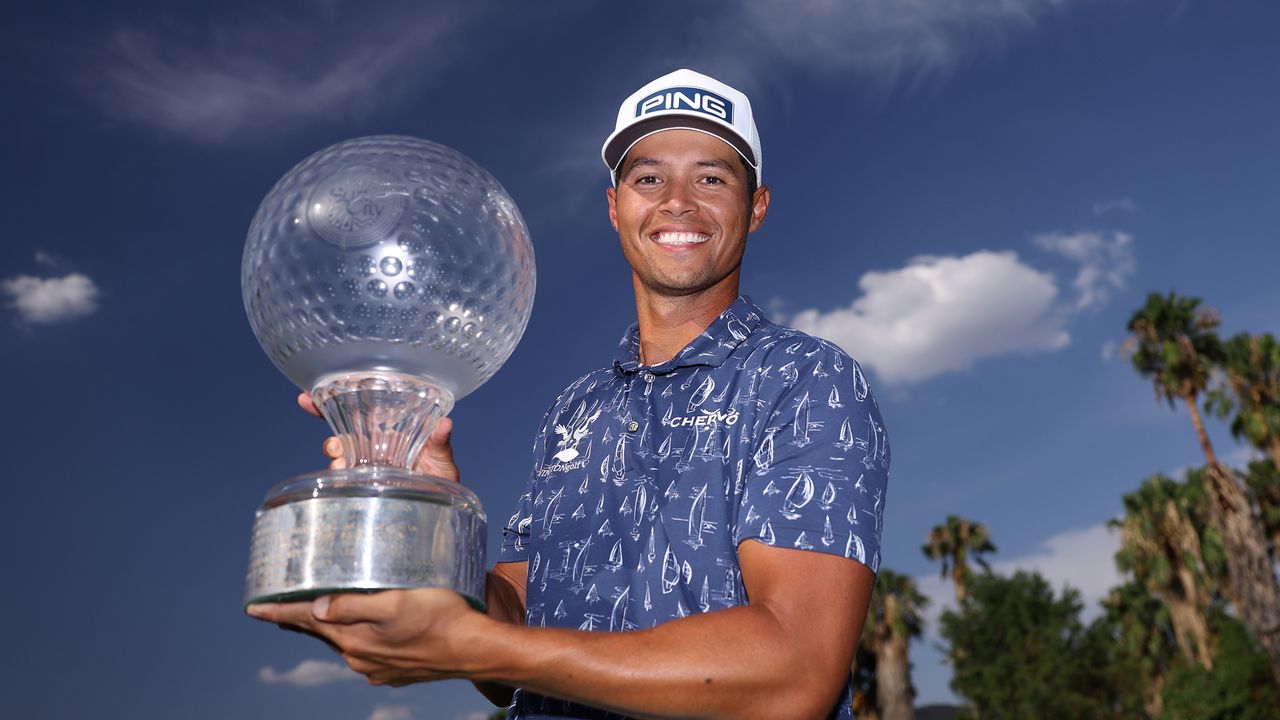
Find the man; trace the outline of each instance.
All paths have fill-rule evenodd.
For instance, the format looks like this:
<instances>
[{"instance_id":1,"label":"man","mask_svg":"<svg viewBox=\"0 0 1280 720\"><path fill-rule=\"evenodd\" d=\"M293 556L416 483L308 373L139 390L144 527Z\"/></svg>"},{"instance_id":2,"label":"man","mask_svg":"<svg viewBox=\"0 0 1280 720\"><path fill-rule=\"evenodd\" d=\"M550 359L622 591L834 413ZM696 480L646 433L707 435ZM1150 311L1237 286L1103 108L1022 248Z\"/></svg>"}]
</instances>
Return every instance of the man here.
<instances>
[{"instance_id":1,"label":"man","mask_svg":"<svg viewBox=\"0 0 1280 720\"><path fill-rule=\"evenodd\" d=\"M326 597L309 604L257 606L251 614L319 634L338 648L349 665L378 685L464 677L517 718L679 717L850 718L850 664L864 622L877 564L889 455L879 410L856 363L832 344L771 323L737 288L747 235L762 225L771 193L761 182L761 147L747 96L707 76L683 69L653 81L625 100L602 154L614 180L607 192L609 217L632 269L638 322L627 332L612 364L572 382L550 408L535 441L532 477L503 533L502 555L488 578L488 615L477 613L451 591L427 589ZM427 473L458 479L448 442L449 424L441 423L418 464Z\"/></svg>"}]
</instances>

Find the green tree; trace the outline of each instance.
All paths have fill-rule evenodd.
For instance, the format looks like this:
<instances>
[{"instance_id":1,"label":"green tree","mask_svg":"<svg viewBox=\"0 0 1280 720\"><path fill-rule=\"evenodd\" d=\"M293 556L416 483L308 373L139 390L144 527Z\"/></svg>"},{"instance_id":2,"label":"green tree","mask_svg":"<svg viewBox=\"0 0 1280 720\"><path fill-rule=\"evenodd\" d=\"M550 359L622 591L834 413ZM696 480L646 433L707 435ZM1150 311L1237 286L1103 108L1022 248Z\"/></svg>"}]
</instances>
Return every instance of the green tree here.
<instances>
[{"instance_id":1,"label":"green tree","mask_svg":"<svg viewBox=\"0 0 1280 720\"><path fill-rule=\"evenodd\" d=\"M1206 405L1220 417L1235 415L1231 423L1231 431L1236 438L1246 440L1259 449L1269 454L1275 464L1280 468L1280 343L1271 334L1251 335L1242 332L1224 343L1222 355L1219 364L1225 381L1210 391Z\"/></svg>"},{"instance_id":2,"label":"green tree","mask_svg":"<svg viewBox=\"0 0 1280 720\"><path fill-rule=\"evenodd\" d=\"M1280 471L1277 471L1277 466L1271 459L1250 462L1246 478L1246 482L1253 500L1259 509L1260 517L1269 540L1273 561L1280 562Z\"/></svg>"},{"instance_id":3,"label":"green tree","mask_svg":"<svg viewBox=\"0 0 1280 720\"><path fill-rule=\"evenodd\" d=\"M936 526L927 535L922 551L929 560L940 561L942 577L946 578L949 572L954 583L957 602L963 602L972 573L969 563L970 558L984 569L990 570L982 554L997 552L985 525L954 515L949 515L944 524Z\"/></svg>"},{"instance_id":4,"label":"green tree","mask_svg":"<svg viewBox=\"0 0 1280 720\"><path fill-rule=\"evenodd\" d=\"M1186 486L1158 473L1146 480L1138 490L1123 496L1125 512L1121 519L1111 521L1110 525L1121 530L1121 545L1116 555L1116 564L1121 571L1129 574L1153 596L1164 602L1168 609L1178 646L1187 660L1211 669L1213 665L1212 646L1206 614L1212 602L1212 577L1201 550L1201 537L1192 518L1194 498Z\"/></svg>"},{"instance_id":5,"label":"green tree","mask_svg":"<svg viewBox=\"0 0 1280 720\"><path fill-rule=\"evenodd\" d=\"M913 702L914 690L910 677L909 645L911 640L921 635L923 622L921 614L928 601L910 578L881 567L878 573L863 637L868 639L874 659L875 687L874 694L876 714L863 717L878 717L882 720L911 720L913 716Z\"/></svg>"},{"instance_id":6,"label":"green tree","mask_svg":"<svg viewBox=\"0 0 1280 720\"><path fill-rule=\"evenodd\" d=\"M1280 692L1271 681L1267 656L1253 643L1240 622L1221 613L1216 613L1212 619L1216 636L1220 638L1217 663L1211 671L1196 665L1186 666L1172 673L1163 689L1163 712L1156 716L1159 720L1274 720L1280 717Z\"/></svg>"},{"instance_id":7,"label":"green tree","mask_svg":"<svg viewBox=\"0 0 1280 720\"><path fill-rule=\"evenodd\" d=\"M1213 330L1220 324L1215 313L1200 306L1200 299L1182 297L1170 292L1167 296L1151 293L1144 306L1135 312L1128 323L1133 367L1152 382L1157 397L1173 405L1178 399L1185 403L1207 462L1206 483L1208 487L1210 518L1220 532L1227 555L1228 594L1236 603L1246 626L1266 649L1275 679L1280 684L1280 591L1271 565L1261 524L1254 514L1242 486L1233 474L1219 462L1206 431L1196 400L1205 391L1211 367L1224 358L1222 345Z\"/></svg>"},{"instance_id":8,"label":"green tree","mask_svg":"<svg viewBox=\"0 0 1280 720\"><path fill-rule=\"evenodd\" d=\"M984 720L1035 718L1042 720L1066 720L1122 717L1123 705L1107 660L1107 647L1100 634L1087 632L1079 618L1081 607L1077 592L1068 588L1057 598L1047 581L1037 573L1019 572L1008 578L990 574L976 575L958 611L943 612L940 631L952 656L967 659L955 665L951 688L968 699L976 713Z\"/></svg>"},{"instance_id":9,"label":"green tree","mask_svg":"<svg viewBox=\"0 0 1280 720\"><path fill-rule=\"evenodd\" d=\"M1145 715L1153 717L1161 713L1163 706L1161 693L1170 672L1180 665L1181 653L1178 647L1168 607L1148 592L1145 586L1131 580L1112 589L1102 601L1103 615L1096 620L1090 630L1102 635L1109 650L1109 666L1122 678L1126 675L1132 676L1134 683L1117 682L1117 688L1130 688L1134 696L1129 699L1130 714L1137 714L1136 709L1140 704Z\"/></svg>"}]
</instances>

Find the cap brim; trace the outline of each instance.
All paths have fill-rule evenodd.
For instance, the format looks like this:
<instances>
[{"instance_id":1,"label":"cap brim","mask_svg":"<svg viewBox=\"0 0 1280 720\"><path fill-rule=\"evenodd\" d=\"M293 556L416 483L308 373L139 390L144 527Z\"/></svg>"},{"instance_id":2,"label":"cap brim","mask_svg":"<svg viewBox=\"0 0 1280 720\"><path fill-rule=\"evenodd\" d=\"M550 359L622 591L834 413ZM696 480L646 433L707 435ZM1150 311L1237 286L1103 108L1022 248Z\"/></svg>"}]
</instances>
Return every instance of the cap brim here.
<instances>
[{"instance_id":1,"label":"cap brim","mask_svg":"<svg viewBox=\"0 0 1280 720\"><path fill-rule=\"evenodd\" d=\"M632 146L644 137L663 130L676 129L688 129L706 133L719 138L731 146L754 168L759 166L750 146L744 139L724 125L695 116L679 114L668 114L637 122L625 128L609 139L603 152L604 161L615 175L619 165Z\"/></svg>"}]
</instances>

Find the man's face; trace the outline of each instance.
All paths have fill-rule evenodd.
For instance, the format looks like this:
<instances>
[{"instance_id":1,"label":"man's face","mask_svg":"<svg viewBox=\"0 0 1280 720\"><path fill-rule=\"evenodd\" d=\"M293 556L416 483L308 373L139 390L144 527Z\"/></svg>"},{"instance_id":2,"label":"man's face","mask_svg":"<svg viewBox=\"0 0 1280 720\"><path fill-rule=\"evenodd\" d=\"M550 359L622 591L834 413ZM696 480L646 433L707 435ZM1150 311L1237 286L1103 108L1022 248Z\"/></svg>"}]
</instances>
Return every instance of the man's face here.
<instances>
[{"instance_id":1,"label":"man's face","mask_svg":"<svg viewBox=\"0 0 1280 720\"><path fill-rule=\"evenodd\" d=\"M619 234L622 249L637 281L637 292L644 290L663 296L687 296L730 282L735 292L747 234L757 228L763 220L769 203L769 190L761 186L751 198L747 194L749 176L732 147L716 137L690 130L666 130L646 137L631 148L621 165L617 188L608 189L610 221Z\"/></svg>"}]
</instances>

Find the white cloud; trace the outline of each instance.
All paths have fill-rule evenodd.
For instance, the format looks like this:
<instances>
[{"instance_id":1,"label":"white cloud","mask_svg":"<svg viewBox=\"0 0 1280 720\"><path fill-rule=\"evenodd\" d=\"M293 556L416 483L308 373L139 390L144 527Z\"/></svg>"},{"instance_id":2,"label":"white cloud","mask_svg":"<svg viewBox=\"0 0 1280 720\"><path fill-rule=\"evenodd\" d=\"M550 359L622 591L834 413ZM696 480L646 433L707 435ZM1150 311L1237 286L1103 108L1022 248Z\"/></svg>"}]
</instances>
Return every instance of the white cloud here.
<instances>
[{"instance_id":1,"label":"white cloud","mask_svg":"<svg viewBox=\"0 0 1280 720\"><path fill-rule=\"evenodd\" d=\"M85 91L111 115L153 126L196 141L217 141L241 134L295 126L297 121L364 114L398 101L408 92L420 90L462 54L456 39L481 10L475 3L425 4L404 2L372 12L360 11L358 18L339 17L332 7L308 6L293 12L263 11L238 25L213 25L198 29L171 26L147 30L126 26L113 33L82 78Z\"/></svg>"},{"instance_id":2,"label":"white cloud","mask_svg":"<svg viewBox=\"0 0 1280 720\"><path fill-rule=\"evenodd\" d=\"M457 717L457 720L487 720L492 714L491 712L473 711L464 714Z\"/></svg>"},{"instance_id":3,"label":"white cloud","mask_svg":"<svg viewBox=\"0 0 1280 720\"><path fill-rule=\"evenodd\" d=\"M1083 604L1082 619L1087 623L1101 613L1100 601L1105 598L1109 590L1123 582L1113 557L1119 548L1119 534L1102 523L1088 528L1070 530L1051 536L1031 553L1007 558L992 563L992 569L996 574L1008 576L1019 570L1039 572L1059 593L1067 585L1079 592ZM933 637L937 636L937 621L942 611L955 609L954 588L950 581L943 579L937 574L913 578L920 590L931 602L925 614Z\"/></svg>"},{"instance_id":4,"label":"white cloud","mask_svg":"<svg viewBox=\"0 0 1280 720\"><path fill-rule=\"evenodd\" d=\"M47 324L67 321L92 314L97 308L98 288L90 278L80 273L73 273L62 277L46 278L22 275L0 281L0 287L10 298L10 305L25 322L36 324Z\"/></svg>"},{"instance_id":5,"label":"white cloud","mask_svg":"<svg viewBox=\"0 0 1280 720\"><path fill-rule=\"evenodd\" d=\"M36 263L48 266L56 266L58 263L57 258L51 254L37 249L34 256Z\"/></svg>"},{"instance_id":6,"label":"white cloud","mask_svg":"<svg viewBox=\"0 0 1280 720\"><path fill-rule=\"evenodd\" d=\"M1092 205L1092 213L1096 216L1100 216L1110 212L1118 211L1129 212L1137 212L1139 209L1135 201L1127 197L1123 197L1111 200L1097 202Z\"/></svg>"},{"instance_id":7,"label":"white cloud","mask_svg":"<svg viewBox=\"0 0 1280 720\"><path fill-rule=\"evenodd\" d=\"M1119 342L1112 340L1110 340L1103 343L1100 349L1100 354L1101 358L1104 362L1108 362L1116 357L1117 352L1119 348Z\"/></svg>"},{"instance_id":8,"label":"white cloud","mask_svg":"<svg viewBox=\"0 0 1280 720\"><path fill-rule=\"evenodd\" d=\"M1133 238L1130 234L1119 231L1086 231L1074 233L1047 233L1034 236L1032 240L1039 247L1054 252L1078 263L1079 269L1072 283L1077 295L1074 309L1081 310L1098 307L1106 303L1112 290L1124 288L1127 278L1134 272L1136 265L1133 247Z\"/></svg>"},{"instance_id":9,"label":"white cloud","mask_svg":"<svg viewBox=\"0 0 1280 720\"><path fill-rule=\"evenodd\" d=\"M1066 317L1055 307L1058 291L1054 278L1021 262L1014 252L981 251L957 257L924 256L913 259L901 269L864 273L857 283L862 293L850 306L823 313L811 308L795 314L789 322L797 328L839 344L874 371L887 384L914 383L945 372L969 369L977 360L1018 352L1059 350L1070 342L1064 324Z\"/></svg>"},{"instance_id":10,"label":"white cloud","mask_svg":"<svg viewBox=\"0 0 1280 720\"><path fill-rule=\"evenodd\" d=\"M771 0L754 0L741 6L741 15L724 19L739 26L726 29L721 38L741 38L741 44L717 43L716 58L722 62L758 62L762 70L780 60L815 71L834 73L852 71L887 87L900 79L944 75L972 56L1001 50L1012 36L1033 31L1040 19L1081 0L860 0L817 0L801 3L784 3Z\"/></svg>"},{"instance_id":11,"label":"white cloud","mask_svg":"<svg viewBox=\"0 0 1280 720\"><path fill-rule=\"evenodd\" d=\"M282 672L268 666L261 668L258 673L258 679L267 684L286 684L304 687L308 687L356 679L360 677L346 666L339 663L315 660L304 660L292 669Z\"/></svg>"},{"instance_id":12,"label":"white cloud","mask_svg":"<svg viewBox=\"0 0 1280 720\"><path fill-rule=\"evenodd\" d=\"M412 720L412 711L410 707L401 705L377 705L367 720Z\"/></svg>"}]
</instances>

